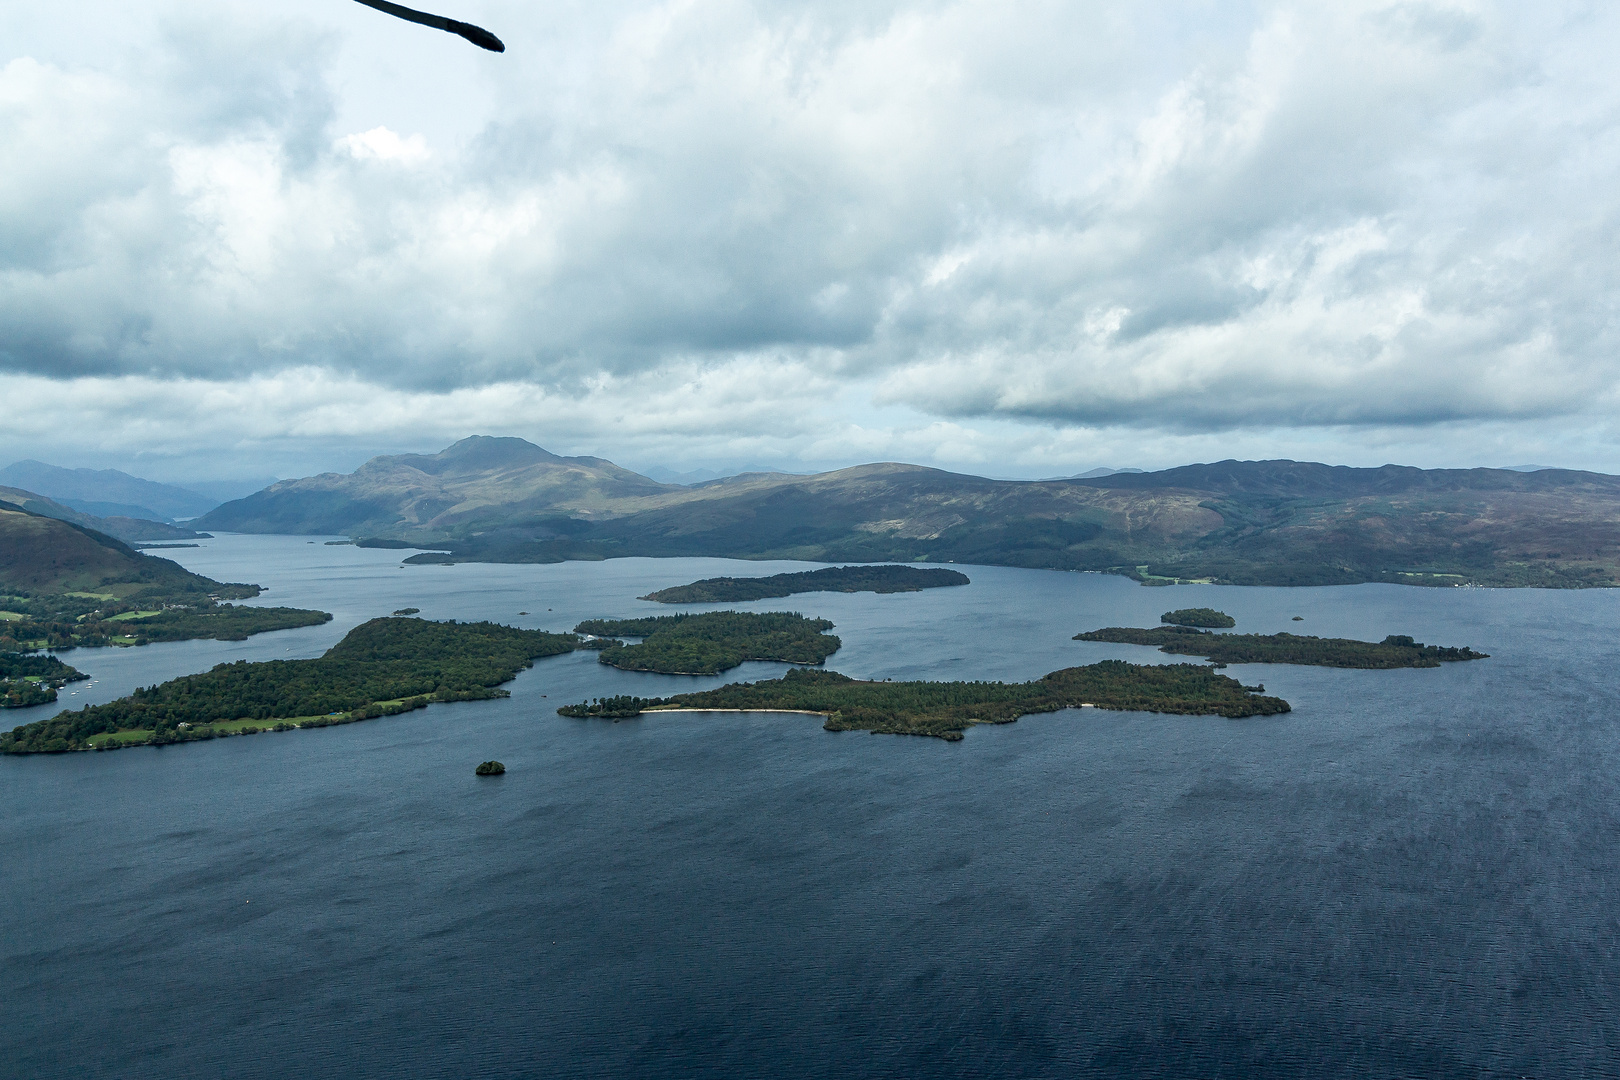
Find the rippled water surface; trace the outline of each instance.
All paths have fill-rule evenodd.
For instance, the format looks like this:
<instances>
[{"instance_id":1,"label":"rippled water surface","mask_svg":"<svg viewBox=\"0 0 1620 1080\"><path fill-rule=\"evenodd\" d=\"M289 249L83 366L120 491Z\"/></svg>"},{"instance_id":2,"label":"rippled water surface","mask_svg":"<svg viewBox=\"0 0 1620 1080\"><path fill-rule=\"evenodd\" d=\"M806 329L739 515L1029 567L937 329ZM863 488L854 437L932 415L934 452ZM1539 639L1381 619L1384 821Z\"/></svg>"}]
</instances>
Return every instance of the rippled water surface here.
<instances>
[{"instance_id":1,"label":"rippled water surface","mask_svg":"<svg viewBox=\"0 0 1620 1080\"><path fill-rule=\"evenodd\" d=\"M637 1076L1620 1076L1620 593L1354 587L1315 589L1146 588L1108 576L969 567L972 586L893 596L816 594L734 606L829 617L845 643L828 665L856 677L1024 679L1104 657L1168 661L1151 649L1070 641L1076 630L1153 623L1166 607L1214 605L1238 617L1240 629L1380 638L1391 632L1488 651L1491 660L1430 670L1371 672L1256 666L1228 670L1293 702L1290 715L1242 721L1073 710L970 731L962 742L823 731L814 717L688 713L616 723L559 719L556 704L617 692L647 696L778 674L782 665L752 664L710 680L616 672L584 653L537 661L504 701L455 704L336 728L103 753L0 759L0 1072L17 1077ZM804 566L693 560L400 568L398 554L282 537L224 537L169 554L202 574L269 585L261 602L322 607L334 623L232 643L194 642L67 654L96 681L63 700L73 707L227 660L317 655L358 622L408 604L431 616L566 630L581 618L662 612L636 595L720 572L767 573ZM494 756L507 775L475 779L472 766Z\"/></svg>"}]
</instances>

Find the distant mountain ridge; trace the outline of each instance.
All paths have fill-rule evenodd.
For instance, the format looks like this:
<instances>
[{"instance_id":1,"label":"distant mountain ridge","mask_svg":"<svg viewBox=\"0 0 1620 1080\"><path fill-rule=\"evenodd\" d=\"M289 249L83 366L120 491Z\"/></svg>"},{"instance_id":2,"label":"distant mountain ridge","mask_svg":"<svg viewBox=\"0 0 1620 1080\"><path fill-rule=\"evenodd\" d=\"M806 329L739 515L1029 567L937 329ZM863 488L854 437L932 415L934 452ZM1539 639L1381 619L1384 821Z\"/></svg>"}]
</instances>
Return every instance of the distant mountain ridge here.
<instances>
[{"instance_id":1,"label":"distant mountain ridge","mask_svg":"<svg viewBox=\"0 0 1620 1080\"><path fill-rule=\"evenodd\" d=\"M1073 475L1070 479L1090 479L1109 476L1124 473L1141 473L1146 470L1135 468L1122 468L1098 467L1083 473Z\"/></svg>"},{"instance_id":2,"label":"distant mountain ridge","mask_svg":"<svg viewBox=\"0 0 1620 1080\"><path fill-rule=\"evenodd\" d=\"M102 517L133 517L172 523L174 519L198 516L218 505L218 501L187 489L143 479L117 470L67 469L30 459L13 463L0 470L0 484L33 492L86 513Z\"/></svg>"},{"instance_id":3,"label":"distant mountain ridge","mask_svg":"<svg viewBox=\"0 0 1620 1080\"><path fill-rule=\"evenodd\" d=\"M1363 468L1286 460L1254 461L1229 460L1215 463L1187 465L1154 472L1117 472L1104 477L1076 479L1118 489L1185 489L1276 497L1349 497L1402 494L1418 491L1441 492L1471 490L1518 491L1548 490L1580 483L1594 483L1620 490L1620 477L1568 470L1540 469L1530 472L1513 469L1425 469L1397 465Z\"/></svg>"},{"instance_id":4,"label":"distant mountain ridge","mask_svg":"<svg viewBox=\"0 0 1620 1080\"><path fill-rule=\"evenodd\" d=\"M402 538L437 538L470 521L486 522L606 512L611 505L684 488L660 483L595 457L560 458L522 439L476 436L464 439L436 455L407 454L373 458L351 474L328 473L309 478L281 481L251 496L221 505L193 524L200 528L243 532L346 533Z\"/></svg>"},{"instance_id":5,"label":"distant mountain ridge","mask_svg":"<svg viewBox=\"0 0 1620 1080\"><path fill-rule=\"evenodd\" d=\"M740 475L778 473L784 473L784 470L755 465L723 472L710 469L699 469L683 472L656 466L637 470L649 478L661 483L673 485L690 486L726 479ZM794 473L790 475L811 475L803 473Z\"/></svg>"},{"instance_id":6,"label":"distant mountain ridge","mask_svg":"<svg viewBox=\"0 0 1620 1080\"><path fill-rule=\"evenodd\" d=\"M1369 469L1290 461L1230 461L1048 481L1000 481L900 463L878 463L814 475L748 474L683 486L661 483L594 457L563 458L521 439L474 436L435 454L376 457L354 472L288 480L209 512L197 527L248 532L335 533L406 540L451 551L450 555L419 554L408 561L550 561L569 558L696 555L841 561L965 562L1127 573L1144 581L1209 580L1243 584L1405 583L1576 586L1620 584L1620 477L1567 470L1428 470L1392 465Z\"/></svg>"}]
</instances>

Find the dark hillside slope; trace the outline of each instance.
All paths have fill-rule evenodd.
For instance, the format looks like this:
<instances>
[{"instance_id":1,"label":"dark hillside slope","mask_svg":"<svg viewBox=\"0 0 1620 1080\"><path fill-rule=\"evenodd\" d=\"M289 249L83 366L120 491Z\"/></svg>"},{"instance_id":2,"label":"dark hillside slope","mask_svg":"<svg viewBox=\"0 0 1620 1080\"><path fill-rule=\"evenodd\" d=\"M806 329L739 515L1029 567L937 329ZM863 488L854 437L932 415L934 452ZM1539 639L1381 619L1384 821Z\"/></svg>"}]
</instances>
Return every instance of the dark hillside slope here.
<instances>
[{"instance_id":1,"label":"dark hillside slope","mask_svg":"<svg viewBox=\"0 0 1620 1080\"><path fill-rule=\"evenodd\" d=\"M761 483L651 509L600 522L590 534L640 554L796 558L830 561L943 561L1095 568L1124 564L1141 552L1169 552L1222 524L1219 516L1200 507L1196 495L1174 491L1124 495L1064 484L996 481L910 465L868 465L810 477L772 477Z\"/></svg>"},{"instance_id":2,"label":"dark hillside slope","mask_svg":"<svg viewBox=\"0 0 1620 1080\"><path fill-rule=\"evenodd\" d=\"M1076 481L1118 492L1193 487L1209 493L1205 505L1220 514L1225 524L1187 549L1153 562L1150 573L1171 577L1205 577L1242 584L1322 584L1382 580L1416 583L1570 587L1620 584L1620 477L1572 470L1423 470L1398 466L1358 469L1288 461L1224 462L1141 474L1113 476Z\"/></svg>"},{"instance_id":3,"label":"dark hillside slope","mask_svg":"<svg viewBox=\"0 0 1620 1080\"><path fill-rule=\"evenodd\" d=\"M564 558L701 555L856 562L933 560L1063 568L1104 568L1136 564L1180 549L1223 523L1219 515L1200 506L1197 494L1181 492L1116 493L1063 484L1002 482L909 465L875 464L808 477L766 474L616 503L615 512L486 525L471 523L442 533L452 556L416 556L407 561L549 561Z\"/></svg>"},{"instance_id":4,"label":"dark hillside slope","mask_svg":"<svg viewBox=\"0 0 1620 1080\"><path fill-rule=\"evenodd\" d=\"M109 586L126 585L155 586L172 593L193 593L205 596L221 588L219 583L192 573L169 560L144 555L116 539L69 522L28 512L13 504L0 501L0 590L24 595L98 590Z\"/></svg>"}]
</instances>

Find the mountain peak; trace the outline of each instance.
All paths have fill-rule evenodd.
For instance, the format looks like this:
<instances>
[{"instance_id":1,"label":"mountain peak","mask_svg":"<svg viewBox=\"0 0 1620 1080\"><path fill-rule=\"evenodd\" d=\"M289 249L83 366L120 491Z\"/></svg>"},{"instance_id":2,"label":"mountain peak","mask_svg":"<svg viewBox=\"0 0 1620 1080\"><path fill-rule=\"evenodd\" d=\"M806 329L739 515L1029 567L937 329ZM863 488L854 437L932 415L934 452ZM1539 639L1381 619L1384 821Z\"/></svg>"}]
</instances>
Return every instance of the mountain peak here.
<instances>
[{"instance_id":1,"label":"mountain peak","mask_svg":"<svg viewBox=\"0 0 1620 1080\"><path fill-rule=\"evenodd\" d=\"M501 437L478 435L462 439L433 456L439 460L483 467L529 464L536 462L556 462L563 459L520 437Z\"/></svg>"},{"instance_id":2,"label":"mountain peak","mask_svg":"<svg viewBox=\"0 0 1620 1080\"><path fill-rule=\"evenodd\" d=\"M557 463L566 460L522 438L477 435L464 438L435 454L410 454L375 458L363 468L390 468L398 464L405 464L422 472L437 476L462 475L497 472L545 463Z\"/></svg>"}]
</instances>

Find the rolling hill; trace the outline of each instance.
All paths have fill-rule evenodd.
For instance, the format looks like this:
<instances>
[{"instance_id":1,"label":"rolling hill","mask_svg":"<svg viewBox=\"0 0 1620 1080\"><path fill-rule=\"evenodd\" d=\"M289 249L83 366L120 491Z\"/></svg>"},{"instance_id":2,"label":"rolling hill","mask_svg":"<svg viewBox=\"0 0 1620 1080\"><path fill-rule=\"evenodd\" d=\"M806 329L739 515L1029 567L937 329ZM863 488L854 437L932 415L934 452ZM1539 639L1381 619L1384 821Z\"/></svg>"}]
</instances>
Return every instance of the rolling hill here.
<instances>
[{"instance_id":1,"label":"rolling hill","mask_svg":"<svg viewBox=\"0 0 1620 1080\"><path fill-rule=\"evenodd\" d=\"M1576 587L1620 584L1620 477L1574 471L1363 469L1291 461L1221 462L1166 470L1040 481L1000 481L898 463L871 464L817 475L747 474L689 486L664 485L600 458L561 458L522 440L472 437L438 454L377 457L355 472L285 481L208 513L197 527L248 532L335 533L409 541L451 552L414 556L410 561L547 561L638 555L800 559L833 562L956 562L1125 573L1150 583L1203 579L1238 584L1339 584L1370 581Z\"/></svg>"},{"instance_id":2,"label":"rolling hill","mask_svg":"<svg viewBox=\"0 0 1620 1080\"><path fill-rule=\"evenodd\" d=\"M68 521L30 512L12 502L0 501L0 591L19 596L68 593L73 591L122 593L134 591L203 596L219 593L228 587L184 569L172 561L143 554L116 539ZM257 586L231 586L234 595L256 595Z\"/></svg>"}]
</instances>

